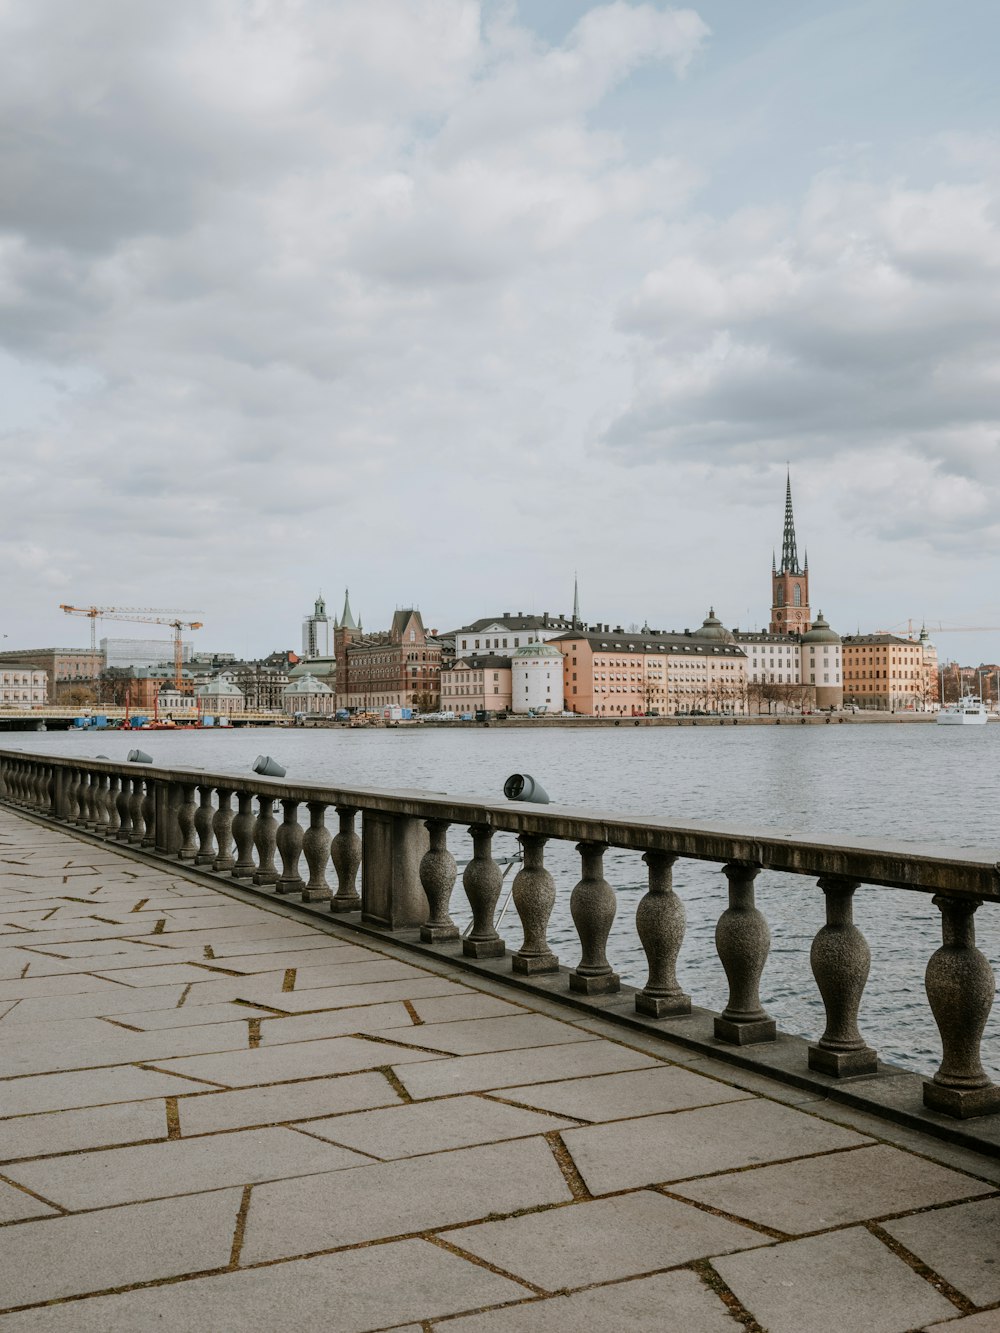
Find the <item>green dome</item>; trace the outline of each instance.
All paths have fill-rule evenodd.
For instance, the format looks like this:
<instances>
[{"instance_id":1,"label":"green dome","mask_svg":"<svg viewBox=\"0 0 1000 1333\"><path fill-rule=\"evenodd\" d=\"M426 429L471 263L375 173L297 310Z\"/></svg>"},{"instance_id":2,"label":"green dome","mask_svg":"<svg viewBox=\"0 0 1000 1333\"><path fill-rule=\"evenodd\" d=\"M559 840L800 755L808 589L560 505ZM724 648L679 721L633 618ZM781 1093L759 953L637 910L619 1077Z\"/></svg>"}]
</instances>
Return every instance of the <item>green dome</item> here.
<instances>
[{"instance_id":1,"label":"green dome","mask_svg":"<svg viewBox=\"0 0 1000 1333\"><path fill-rule=\"evenodd\" d=\"M813 624L813 628L802 636L802 642L812 644L841 644L841 637L832 630L820 610Z\"/></svg>"},{"instance_id":2,"label":"green dome","mask_svg":"<svg viewBox=\"0 0 1000 1333\"><path fill-rule=\"evenodd\" d=\"M697 632L697 637L719 640L725 642L733 642L734 638L731 632L724 627L722 623L715 615L714 608L710 608L709 614Z\"/></svg>"}]
</instances>

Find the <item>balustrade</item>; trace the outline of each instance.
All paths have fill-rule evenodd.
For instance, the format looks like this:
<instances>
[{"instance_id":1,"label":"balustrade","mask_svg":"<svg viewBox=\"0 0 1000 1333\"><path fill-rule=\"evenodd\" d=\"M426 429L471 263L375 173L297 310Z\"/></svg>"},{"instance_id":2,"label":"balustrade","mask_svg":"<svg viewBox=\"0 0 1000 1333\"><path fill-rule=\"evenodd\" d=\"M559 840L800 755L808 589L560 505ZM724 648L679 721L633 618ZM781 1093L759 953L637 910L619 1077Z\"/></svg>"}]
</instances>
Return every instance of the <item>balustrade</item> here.
<instances>
[{"instance_id":1,"label":"balustrade","mask_svg":"<svg viewBox=\"0 0 1000 1333\"><path fill-rule=\"evenodd\" d=\"M926 994L941 1040L941 1064L913 1094L932 1112L961 1121L1000 1113L1000 1090L982 1069L981 1046L996 987L990 965L975 943L975 913L1000 904L1000 867L980 855L811 843L758 832L749 835L623 818L616 824L572 812L470 801L436 794L329 790L308 784L250 782L232 777L0 751L0 802L159 856L175 856L207 873L244 880L390 931L418 926L422 944L452 959L499 960L508 950L495 918L504 879L493 852L497 831L518 836L524 856L510 892L523 936L509 963L523 987L537 983L550 995L596 996L598 1011L635 1024L665 1023L687 1044L767 1069L766 1046L776 1038L777 1023L761 1004L761 983L770 948L769 926L755 899L755 884L763 869L809 878L825 902L825 919L810 947L812 974L826 1013L823 1033L799 1045L796 1077L845 1094L880 1076L883 1067L859 1028L859 1012L871 965L870 949L852 916L855 897L887 887L926 893L941 915L942 943L926 965ZM726 1006L718 1016L696 1009L676 976L685 941L686 915L673 875L692 859L719 865L728 882L728 903L715 925L716 953L729 985ZM648 965L646 984L616 1000L622 982L607 953L618 899L603 870L608 847L643 858L648 886L635 912L634 929ZM582 869L568 901L581 952L575 967L562 967L547 938L558 887L545 862L546 846L550 840L575 844ZM464 939L450 913L458 866L448 846L449 831L470 850L461 880L473 917ZM340 828L330 837L326 810L336 809ZM789 1070L786 1044L774 1071ZM326 877L331 863L338 883L334 894ZM744 1057L737 1048L761 1047Z\"/></svg>"}]
</instances>

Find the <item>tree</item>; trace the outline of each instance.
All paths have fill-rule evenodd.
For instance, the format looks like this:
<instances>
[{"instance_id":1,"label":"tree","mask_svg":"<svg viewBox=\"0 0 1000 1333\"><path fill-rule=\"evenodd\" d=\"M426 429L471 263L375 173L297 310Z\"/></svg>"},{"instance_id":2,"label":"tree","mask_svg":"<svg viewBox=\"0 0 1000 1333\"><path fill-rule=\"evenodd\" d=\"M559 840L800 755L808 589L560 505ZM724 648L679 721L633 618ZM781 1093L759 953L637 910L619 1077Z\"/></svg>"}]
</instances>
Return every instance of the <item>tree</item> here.
<instances>
[{"instance_id":1,"label":"tree","mask_svg":"<svg viewBox=\"0 0 1000 1333\"><path fill-rule=\"evenodd\" d=\"M418 709L422 712L434 711L439 706L439 696L428 690L413 692L412 701L413 707Z\"/></svg>"}]
</instances>

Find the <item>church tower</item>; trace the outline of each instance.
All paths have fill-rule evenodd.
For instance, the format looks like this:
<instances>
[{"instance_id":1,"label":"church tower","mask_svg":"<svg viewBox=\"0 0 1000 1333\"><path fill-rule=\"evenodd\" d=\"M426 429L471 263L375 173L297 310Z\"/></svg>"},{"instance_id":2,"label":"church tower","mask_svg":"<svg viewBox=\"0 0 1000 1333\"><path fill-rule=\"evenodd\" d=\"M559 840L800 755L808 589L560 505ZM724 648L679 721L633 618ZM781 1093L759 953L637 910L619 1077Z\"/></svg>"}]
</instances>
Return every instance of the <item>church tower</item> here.
<instances>
[{"instance_id":1,"label":"church tower","mask_svg":"<svg viewBox=\"0 0 1000 1333\"><path fill-rule=\"evenodd\" d=\"M772 592L770 632L802 634L810 630L812 624L809 603L808 576L808 558L800 567L797 552L789 472L787 479L782 554L780 567L772 557Z\"/></svg>"}]
</instances>

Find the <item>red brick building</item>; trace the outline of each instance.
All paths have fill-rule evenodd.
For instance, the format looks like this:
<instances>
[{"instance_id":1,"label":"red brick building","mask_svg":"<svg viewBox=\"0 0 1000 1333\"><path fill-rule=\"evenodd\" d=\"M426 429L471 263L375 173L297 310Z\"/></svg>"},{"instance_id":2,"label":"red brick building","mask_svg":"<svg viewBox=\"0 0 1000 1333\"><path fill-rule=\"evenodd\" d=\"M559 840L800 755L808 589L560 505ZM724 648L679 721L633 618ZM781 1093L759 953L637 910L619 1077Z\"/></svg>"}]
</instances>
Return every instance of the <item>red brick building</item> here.
<instances>
[{"instance_id":1,"label":"red brick building","mask_svg":"<svg viewBox=\"0 0 1000 1333\"><path fill-rule=\"evenodd\" d=\"M398 610L388 631L359 635L345 644L346 688L338 669L338 704L354 709L369 710L393 705L406 707L421 706L437 708L440 694L441 644L428 636L418 610L408 608Z\"/></svg>"}]
</instances>

